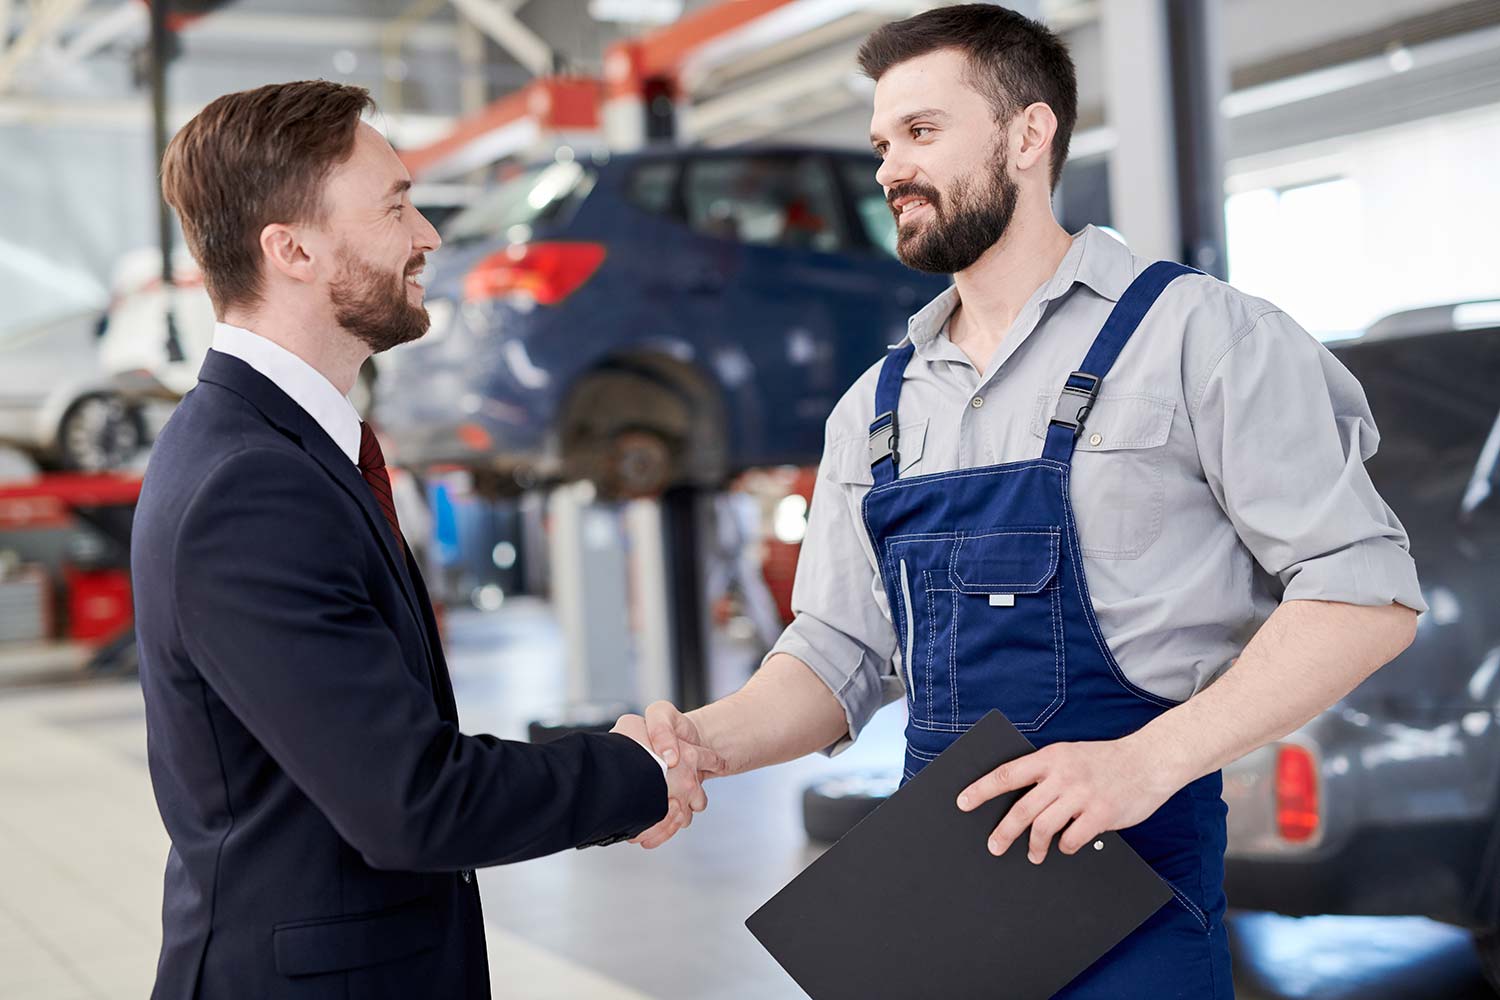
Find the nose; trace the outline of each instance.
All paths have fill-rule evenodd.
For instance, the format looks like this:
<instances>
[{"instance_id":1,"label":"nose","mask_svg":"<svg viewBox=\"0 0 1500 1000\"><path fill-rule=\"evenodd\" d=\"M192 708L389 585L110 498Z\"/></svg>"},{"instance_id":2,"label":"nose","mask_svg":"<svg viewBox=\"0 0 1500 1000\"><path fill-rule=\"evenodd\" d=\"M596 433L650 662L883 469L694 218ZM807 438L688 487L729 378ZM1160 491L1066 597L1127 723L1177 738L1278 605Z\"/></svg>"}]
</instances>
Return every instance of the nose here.
<instances>
[{"instance_id":1,"label":"nose","mask_svg":"<svg viewBox=\"0 0 1500 1000\"><path fill-rule=\"evenodd\" d=\"M913 172L909 164L896 151L889 151L876 172L876 179L879 184L888 191L896 185L910 181L913 177Z\"/></svg>"},{"instance_id":2,"label":"nose","mask_svg":"<svg viewBox=\"0 0 1500 1000\"><path fill-rule=\"evenodd\" d=\"M419 222L413 241L415 248L425 253L437 250L442 244L442 240L436 230L420 212L413 213Z\"/></svg>"}]
</instances>

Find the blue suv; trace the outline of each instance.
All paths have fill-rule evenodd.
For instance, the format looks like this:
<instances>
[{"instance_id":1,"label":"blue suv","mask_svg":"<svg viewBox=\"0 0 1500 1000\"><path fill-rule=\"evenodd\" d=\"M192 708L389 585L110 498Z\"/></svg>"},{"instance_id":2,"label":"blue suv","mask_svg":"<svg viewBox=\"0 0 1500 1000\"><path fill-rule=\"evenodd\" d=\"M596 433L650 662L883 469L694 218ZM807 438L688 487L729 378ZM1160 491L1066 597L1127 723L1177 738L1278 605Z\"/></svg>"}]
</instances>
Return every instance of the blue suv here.
<instances>
[{"instance_id":1,"label":"blue suv","mask_svg":"<svg viewBox=\"0 0 1500 1000\"><path fill-rule=\"evenodd\" d=\"M414 467L455 466L470 469L481 492L503 496L549 481L589 479L607 496L647 496L673 485L716 486L743 468L817 462L824 420L844 390L904 334L908 316L943 289L949 279L908 270L893 255L895 227L869 154L814 148L781 147L725 150L673 149L588 158L562 151L556 160L524 169L484 194L444 226L444 246L429 263L428 306L434 320L427 336L384 357L376 392L376 417L395 448L395 460Z\"/></svg>"}]
</instances>

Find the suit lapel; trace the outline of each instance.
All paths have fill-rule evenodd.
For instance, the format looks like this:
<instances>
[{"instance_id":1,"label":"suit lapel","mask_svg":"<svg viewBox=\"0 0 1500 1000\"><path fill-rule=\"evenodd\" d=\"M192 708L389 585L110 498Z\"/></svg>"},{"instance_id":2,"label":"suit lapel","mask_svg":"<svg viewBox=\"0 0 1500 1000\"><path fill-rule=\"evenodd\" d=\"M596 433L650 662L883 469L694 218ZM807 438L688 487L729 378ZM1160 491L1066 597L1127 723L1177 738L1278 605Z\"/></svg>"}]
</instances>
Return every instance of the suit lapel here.
<instances>
[{"instance_id":1,"label":"suit lapel","mask_svg":"<svg viewBox=\"0 0 1500 1000\"><path fill-rule=\"evenodd\" d=\"M361 507L369 528L379 540L391 571L396 575L409 610L421 635L431 671L436 672L435 659L414 586L401 550L370 488L356 466L311 416L273 383L240 359L210 349L199 374L199 380L219 385L247 399L272 423L295 436L302 447Z\"/></svg>"}]
</instances>

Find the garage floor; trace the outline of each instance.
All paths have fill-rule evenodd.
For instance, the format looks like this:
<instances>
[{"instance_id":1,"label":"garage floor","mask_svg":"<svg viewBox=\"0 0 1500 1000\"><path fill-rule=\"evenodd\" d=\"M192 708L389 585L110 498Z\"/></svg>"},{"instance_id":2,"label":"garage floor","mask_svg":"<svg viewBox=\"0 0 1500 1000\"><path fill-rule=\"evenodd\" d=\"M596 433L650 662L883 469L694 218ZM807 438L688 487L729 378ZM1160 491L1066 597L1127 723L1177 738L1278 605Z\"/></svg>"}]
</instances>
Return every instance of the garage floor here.
<instances>
[{"instance_id":1,"label":"garage floor","mask_svg":"<svg viewBox=\"0 0 1500 1000\"><path fill-rule=\"evenodd\" d=\"M745 931L742 920L814 857L800 830L800 789L817 775L883 767L900 758L900 709L887 709L852 750L835 761L815 759L712 784L710 809L685 834L654 854L627 845L565 854L510 868L482 872L495 994L511 1000L794 1000L802 995ZM34 1000L147 996L159 938L160 875L167 845L150 795L140 694L134 682L38 683L36 668L0 668L0 997ZM1237 978L1241 1000L1297 998L1388 1000L1476 1000L1488 996L1463 933L1422 920L1291 919L1244 914L1235 923ZM562 689L560 638L544 603L512 600L497 614L454 613L448 647L465 728L518 738L529 720L557 705ZM718 650L716 689L735 687L749 671L750 654L726 644Z\"/></svg>"}]
</instances>

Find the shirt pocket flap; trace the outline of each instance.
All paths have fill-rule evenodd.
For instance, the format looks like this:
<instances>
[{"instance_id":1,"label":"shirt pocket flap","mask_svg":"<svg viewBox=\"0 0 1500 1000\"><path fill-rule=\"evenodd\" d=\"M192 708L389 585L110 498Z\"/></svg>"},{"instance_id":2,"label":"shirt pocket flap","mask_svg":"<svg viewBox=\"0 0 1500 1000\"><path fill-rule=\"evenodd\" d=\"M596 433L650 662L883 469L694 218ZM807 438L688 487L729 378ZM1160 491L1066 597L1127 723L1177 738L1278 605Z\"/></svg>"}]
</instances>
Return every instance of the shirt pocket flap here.
<instances>
[{"instance_id":1,"label":"shirt pocket flap","mask_svg":"<svg viewBox=\"0 0 1500 1000\"><path fill-rule=\"evenodd\" d=\"M1086 452L1154 448L1166 443L1170 434L1176 405L1173 400L1146 394L1101 394L1085 419L1085 426L1077 441L1076 450ZM1043 439L1056 408L1059 393L1039 394L1032 425L1033 436Z\"/></svg>"},{"instance_id":2,"label":"shirt pocket flap","mask_svg":"<svg viewBox=\"0 0 1500 1000\"><path fill-rule=\"evenodd\" d=\"M1060 532L1054 528L1030 528L964 536L960 538L949 569L949 575L954 588L964 594L1034 594L1044 589L1057 573L1060 547Z\"/></svg>"},{"instance_id":3,"label":"shirt pocket flap","mask_svg":"<svg viewBox=\"0 0 1500 1000\"><path fill-rule=\"evenodd\" d=\"M825 477L840 485L873 486L872 458L868 437L846 438L830 446ZM928 421L923 419L901 424L898 433L897 449L902 471L909 469L922 458Z\"/></svg>"},{"instance_id":4,"label":"shirt pocket flap","mask_svg":"<svg viewBox=\"0 0 1500 1000\"><path fill-rule=\"evenodd\" d=\"M436 946L440 937L437 915L431 903L423 901L373 913L298 921L276 925L273 930L273 949L277 972L288 977L314 975L369 966L410 957Z\"/></svg>"}]
</instances>

